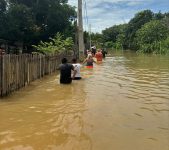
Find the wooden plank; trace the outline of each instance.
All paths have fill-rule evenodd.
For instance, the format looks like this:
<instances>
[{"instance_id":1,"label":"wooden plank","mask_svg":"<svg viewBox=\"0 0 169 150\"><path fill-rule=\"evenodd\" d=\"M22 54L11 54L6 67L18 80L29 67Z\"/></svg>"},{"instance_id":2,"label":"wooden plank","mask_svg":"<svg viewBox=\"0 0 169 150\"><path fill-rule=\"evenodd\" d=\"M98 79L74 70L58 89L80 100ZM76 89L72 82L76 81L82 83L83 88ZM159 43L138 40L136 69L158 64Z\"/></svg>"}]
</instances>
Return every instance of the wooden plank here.
<instances>
[{"instance_id":1,"label":"wooden plank","mask_svg":"<svg viewBox=\"0 0 169 150\"><path fill-rule=\"evenodd\" d=\"M2 96L2 57L3 57L2 53L0 53L0 96Z\"/></svg>"}]
</instances>

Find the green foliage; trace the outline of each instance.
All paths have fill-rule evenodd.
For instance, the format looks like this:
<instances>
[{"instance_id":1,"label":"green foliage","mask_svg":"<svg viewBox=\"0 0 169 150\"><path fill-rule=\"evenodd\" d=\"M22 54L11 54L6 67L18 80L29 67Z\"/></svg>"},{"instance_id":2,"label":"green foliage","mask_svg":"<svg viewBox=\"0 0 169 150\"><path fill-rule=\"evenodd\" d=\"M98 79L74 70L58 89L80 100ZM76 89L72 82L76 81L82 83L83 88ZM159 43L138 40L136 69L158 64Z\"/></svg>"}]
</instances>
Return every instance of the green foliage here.
<instances>
[{"instance_id":1,"label":"green foliage","mask_svg":"<svg viewBox=\"0 0 169 150\"><path fill-rule=\"evenodd\" d=\"M103 29L102 35L103 33L103 40L105 41L109 41L116 42L119 35L123 35L122 36L124 35L126 30L127 24L122 24L124 25L116 25L112 27L108 28L104 30Z\"/></svg>"},{"instance_id":2,"label":"green foliage","mask_svg":"<svg viewBox=\"0 0 169 150\"><path fill-rule=\"evenodd\" d=\"M166 16L160 12L162 11L157 12L159 13L154 14L155 21L156 20L160 20L164 18Z\"/></svg>"},{"instance_id":3,"label":"green foliage","mask_svg":"<svg viewBox=\"0 0 169 150\"><path fill-rule=\"evenodd\" d=\"M39 45L35 46L37 45L33 45L33 46L37 51L37 52L45 54L53 53L68 52L72 50L73 43L73 39L70 37L69 37L65 39L63 39L63 35L62 35L59 33L58 33L53 37L55 38L48 38L51 40L48 42L43 42L41 41Z\"/></svg>"},{"instance_id":4,"label":"green foliage","mask_svg":"<svg viewBox=\"0 0 169 150\"><path fill-rule=\"evenodd\" d=\"M103 40L107 48L112 48L112 47L116 49L129 49L142 53L147 53L164 54L168 53L169 49L168 47L169 29L169 12L167 13L162 14L161 12L155 13L149 10L146 10L139 12L130 20L128 24L116 25L106 29L102 31Z\"/></svg>"},{"instance_id":5,"label":"green foliage","mask_svg":"<svg viewBox=\"0 0 169 150\"><path fill-rule=\"evenodd\" d=\"M102 32L103 36L103 40L105 44L104 44L106 48L113 48L117 50L119 49L123 49L123 48L125 45L125 34L127 26L127 24L122 24L124 25L116 25L107 29Z\"/></svg>"},{"instance_id":6,"label":"green foliage","mask_svg":"<svg viewBox=\"0 0 169 150\"><path fill-rule=\"evenodd\" d=\"M109 42L105 42L105 44L104 44L106 48L113 48L113 42L111 41L107 41Z\"/></svg>"},{"instance_id":7,"label":"green foliage","mask_svg":"<svg viewBox=\"0 0 169 150\"><path fill-rule=\"evenodd\" d=\"M163 39L167 39L166 38L168 35L168 31L166 27L167 26L165 26L160 22L162 21L157 20L153 20L145 24L142 28L137 31L136 35L138 39L137 43L138 42L142 43L140 44L147 43L153 43L155 41L159 41Z\"/></svg>"},{"instance_id":8,"label":"green foliage","mask_svg":"<svg viewBox=\"0 0 169 150\"><path fill-rule=\"evenodd\" d=\"M169 13L167 15L166 13L165 19L164 17L161 21L163 25L164 24L168 29L169 31Z\"/></svg>"},{"instance_id":9,"label":"green foliage","mask_svg":"<svg viewBox=\"0 0 169 150\"><path fill-rule=\"evenodd\" d=\"M141 49L136 52L140 53L146 53L161 54L169 54L169 38L166 38L168 39L162 41L154 42L150 44L144 44L139 48Z\"/></svg>"},{"instance_id":10,"label":"green foliage","mask_svg":"<svg viewBox=\"0 0 169 150\"><path fill-rule=\"evenodd\" d=\"M167 28L161 21L157 20L153 20L147 23L140 29L136 32L136 37L135 41L137 42L138 48L141 52L143 52L150 53L156 51L157 53L160 49L160 52L162 52L161 47L161 41L166 39L169 34L168 35L169 30Z\"/></svg>"},{"instance_id":11,"label":"green foliage","mask_svg":"<svg viewBox=\"0 0 169 150\"><path fill-rule=\"evenodd\" d=\"M6 11L7 3L5 0L0 0L0 14Z\"/></svg>"},{"instance_id":12,"label":"green foliage","mask_svg":"<svg viewBox=\"0 0 169 150\"><path fill-rule=\"evenodd\" d=\"M162 14L161 12L155 13L149 10L145 10L140 12L139 12L130 20L128 24L116 25L111 27L104 30L103 29L102 35L98 35L101 37L94 36L95 43L104 43L104 47L111 49L121 50L122 49L132 49L138 52L145 53L166 54L169 50L168 46L169 30L169 13L166 13ZM100 41L102 42L97 42Z\"/></svg>"},{"instance_id":13,"label":"green foliage","mask_svg":"<svg viewBox=\"0 0 169 150\"><path fill-rule=\"evenodd\" d=\"M91 35L91 41L92 45L95 45L97 49L98 48L102 48L103 46L103 39L101 34L97 33L94 34L93 32Z\"/></svg>"},{"instance_id":14,"label":"green foliage","mask_svg":"<svg viewBox=\"0 0 169 150\"><path fill-rule=\"evenodd\" d=\"M154 15L152 11L148 10L143 10L145 11L138 12L135 16L135 17L130 20L127 27L126 32L125 38L125 42L127 46L127 48L132 49L136 49L136 44L134 39L135 39L136 34L137 30L138 30L146 23L152 20L152 19Z\"/></svg>"},{"instance_id":15,"label":"green foliage","mask_svg":"<svg viewBox=\"0 0 169 150\"><path fill-rule=\"evenodd\" d=\"M36 45L35 44L39 43L39 41L47 41L50 37L54 37L54 35L58 32L63 33L67 37L72 36L73 38L74 34L70 31L73 31L74 26L71 21L70 18L76 18L76 15L75 8L67 4L68 0L7 0L0 0L0 38L3 39L14 42L21 42L25 45L29 46L29 48L32 44Z\"/></svg>"},{"instance_id":16,"label":"green foliage","mask_svg":"<svg viewBox=\"0 0 169 150\"><path fill-rule=\"evenodd\" d=\"M161 45L162 47L161 48L164 54L169 54L169 36L166 40L162 41Z\"/></svg>"},{"instance_id":17,"label":"green foliage","mask_svg":"<svg viewBox=\"0 0 169 150\"><path fill-rule=\"evenodd\" d=\"M31 37L34 33L34 25L32 17L31 10L24 5L19 5L15 4L17 5L12 5L8 11L8 14L6 15L7 19L7 26L3 28L9 33L5 35L5 39L7 39L11 41L15 41L15 40L23 42L29 41Z\"/></svg>"},{"instance_id":18,"label":"green foliage","mask_svg":"<svg viewBox=\"0 0 169 150\"><path fill-rule=\"evenodd\" d=\"M160 41L154 44L156 44L155 47L156 45L156 49L152 52L155 54L169 54L169 36L168 38L162 41Z\"/></svg>"}]
</instances>

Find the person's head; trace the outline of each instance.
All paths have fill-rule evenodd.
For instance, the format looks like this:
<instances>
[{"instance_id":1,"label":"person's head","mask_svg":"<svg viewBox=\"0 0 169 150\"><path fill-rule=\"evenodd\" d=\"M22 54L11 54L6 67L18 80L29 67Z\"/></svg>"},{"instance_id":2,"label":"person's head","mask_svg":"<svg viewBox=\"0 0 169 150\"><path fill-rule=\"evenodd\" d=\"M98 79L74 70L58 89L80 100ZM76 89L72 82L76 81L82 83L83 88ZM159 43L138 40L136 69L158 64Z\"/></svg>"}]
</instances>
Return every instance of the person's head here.
<instances>
[{"instance_id":1,"label":"person's head","mask_svg":"<svg viewBox=\"0 0 169 150\"><path fill-rule=\"evenodd\" d=\"M92 46L93 49L96 49L96 46Z\"/></svg>"},{"instance_id":2,"label":"person's head","mask_svg":"<svg viewBox=\"0 0 169 150\"><path fill-rule=\"evenodd\" d=\"M65 58L62 59L62 64L67 63L67 59Z\"/></svg>"},{"instance_id":3,"label":"person's head","mask_svg":"<svg viewBox=\"0 0 169 150\"><path fill-rule=\"evenodd\" d=\"M72 61L72 63L77 63L77 59L75 58L73 58Z\"/></svg>"}]
</instances>

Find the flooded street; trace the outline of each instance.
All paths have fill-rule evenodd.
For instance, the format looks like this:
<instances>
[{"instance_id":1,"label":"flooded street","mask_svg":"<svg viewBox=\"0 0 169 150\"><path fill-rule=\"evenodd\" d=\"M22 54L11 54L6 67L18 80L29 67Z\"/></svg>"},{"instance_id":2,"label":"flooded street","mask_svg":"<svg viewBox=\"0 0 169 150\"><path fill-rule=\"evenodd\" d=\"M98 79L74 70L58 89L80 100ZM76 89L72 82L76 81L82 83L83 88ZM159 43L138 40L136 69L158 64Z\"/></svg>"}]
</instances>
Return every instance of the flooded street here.
<instances>
[{"instance_id":1,"label":"flooded street","mask_svg":"<svg viewBox=\"0 0 169 150\"><path fill-rule=\"evenodd\" d=\"M102 64L95 64L93 69L88 69L82 68L82 75L83 79L80 81L75 81L70 85L59 85L59 74L57 73L34 82L28 86L14 93L7 97L0 100L0 150L169 150L169 60L168 56L158 56L138 55L128 52L118 54L114 54L113 57L107 57Z\"/></svg>"}]
</instances>

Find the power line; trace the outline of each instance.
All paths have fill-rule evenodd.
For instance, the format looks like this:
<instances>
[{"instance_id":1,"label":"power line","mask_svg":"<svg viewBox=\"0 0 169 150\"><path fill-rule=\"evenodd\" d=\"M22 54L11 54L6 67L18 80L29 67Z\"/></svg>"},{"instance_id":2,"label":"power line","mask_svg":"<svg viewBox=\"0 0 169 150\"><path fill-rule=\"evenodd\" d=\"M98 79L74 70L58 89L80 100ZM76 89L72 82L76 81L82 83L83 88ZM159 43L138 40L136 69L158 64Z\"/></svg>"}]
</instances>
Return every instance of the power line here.
<instances>
[{"instance_id":1,"label":"power line","mask_svg":"<svg viewBox=\"0 0 169 150\"><path fill-rule=\"evenodd\" d=\"M86 24L85 28L87 25L87 29L86 29L89 34L89 35L90 49L91 47L91 24L89 24L88 15L87 8L87 4L86 0L84 0L84 17Z\"/></svg>"},{"instance_id":2,"label":"power line","mask_svg":"<svg viewBox=\"0 0 169 150\"><path fill-rule=\"evenodd\" d=\"M89 25L88 18L87 7L86 0L84 0L84 18L86 25L87 29L86 29L89 33Z\"/></svg>"},{"instance_id":3,"label":"power line","mask_svg":"<svg viewBox=\"0 0 169 150\"><path fill-rule=\"evenodd\" d=\"M86 30L86 26L87 22L86 20L86 16L85 3L83 3L83 14L84 26L84 30Z\"/></svg>"}]
</instances>

